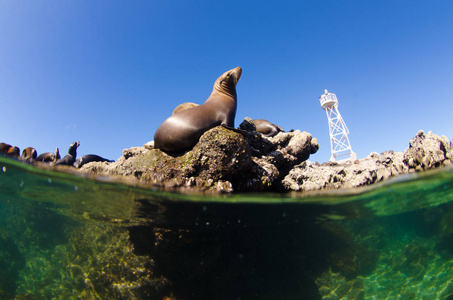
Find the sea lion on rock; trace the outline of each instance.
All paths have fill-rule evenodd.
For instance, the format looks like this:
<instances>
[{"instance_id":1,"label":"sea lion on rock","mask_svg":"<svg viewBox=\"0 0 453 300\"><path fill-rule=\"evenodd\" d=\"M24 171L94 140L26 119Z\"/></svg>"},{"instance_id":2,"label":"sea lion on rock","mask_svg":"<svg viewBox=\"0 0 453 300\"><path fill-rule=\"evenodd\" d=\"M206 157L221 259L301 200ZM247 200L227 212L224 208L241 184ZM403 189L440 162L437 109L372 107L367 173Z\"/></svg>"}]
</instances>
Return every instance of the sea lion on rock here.
<instances>
[{"instance_id":1,"label":"sea lion on rock","mask_svg":"<svg viewBox=\"0 0 453 300\"><path fill-rule=\"evenodd\" d=\"M56 161L55 164L56 165L62 165L73 166L74 163L76 159L77 153L77 147L81 146L80 145L80 142L78 141L71 144L68 150L68 154L63 157L63 158Z\"/></svg>"},{"instance_id":2,"label":"sea lion on rock","mask_svg":"<svg viewBox=\"0 0 453 300\"><path fill-rule=\"evenodd\" d=\"M237 67L222 74L216 81L211 94L204 104L181 111L171 116L161 124L155 133L154 138L155 148L170 152L181 152L189 149L195 145L203 133L214 127L221 125L228 127L234 127L234 122L237 105L237 101L236 86L242 72L241 67Z\"/></svg>"},{"instance_id":3,"label":"sea lion on rock","mask_svg":"<svg viewBox=\"0 0 453 300\"><path fill-rule=\"evenodd\" d=\"M252 121L256 127L256 131L263 134L264 136L268 137L272 137L276 135L280 132L284 132L284 131L281 127L270 122L264 119L256 119Z\"/></svg>"},{"instance_id":4,"label":"sea lion on rock","mask_svg":"<svg viewBox=\"0 0 453 300\"><path fill-rule=\"evenodd\" d=\"M0 145L0 153L4 153L6 154L7 152L12 146L8 144L1 142Z\"/></svg>"},{"instance_id":5,"label":"sea lion on rock","mask_svg":"<svg viewBox=\"0 0 453 300\"><path fill-rule=\"evenodd\" d=\"M198 106L199 106L198 104L190 102L186 102L177 106L174 110L172 114L173 115L184 110Z\"/></svg>"},{"instance_id":6,"label":"sea lion on rock","mask_svg":"<svg viewBox=\"0 0 453 300\"><path fill-rule=\"evenodd\" d=\"M0 153L3 153L9 156L11 156L17 158L20 156L20 150L18 147L14 146L14 147L8 144L2 142L1 144L0 142Z\"/></svg>"},{"instance_id":7,"label":"sea lion on rock","mask_svg":"<svg viewBox=\"0 0 453 300\"><path fill-rule=\"evenodd\" d=\"M114 162L113 160L109 160L94 154L88 154L90 155L85 155L77 159L73 165L73 166L77 168L81 168L84 164L91 162Z\"/></svg>"},{"instance_id":8,"label":"sea lion on rock","mask_svg":"<svg viewBox=\"0 0 453 300\"><path fill-rule=\"evenodd\" d=\"M38 161L45 162L55 162L61 158L60 154L59 153L59 148L56 148L56 149L55 153L48 152L40 154L37 158L36 160Z\"/></svg>"},{"instance_id":9,"label":"sea lion on rock","mask_svg":"<svg viewBox=\"0 0 453 300\"><path fill-rule=\"evenodd\" d=\"M22 152L21 159L25 161L32 162L30 161L35 161L37 158L37 151L32 147L26 147Z\"/></svg>"}]
</instances>

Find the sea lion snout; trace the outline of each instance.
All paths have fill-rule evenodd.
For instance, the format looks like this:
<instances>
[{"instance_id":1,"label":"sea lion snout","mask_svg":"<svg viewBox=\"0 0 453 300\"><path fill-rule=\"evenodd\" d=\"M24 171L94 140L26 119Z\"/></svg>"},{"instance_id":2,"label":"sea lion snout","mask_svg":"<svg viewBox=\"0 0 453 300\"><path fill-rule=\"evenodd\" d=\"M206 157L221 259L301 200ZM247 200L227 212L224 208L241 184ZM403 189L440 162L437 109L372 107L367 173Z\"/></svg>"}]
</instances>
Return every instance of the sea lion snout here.
<instances>
[{"instance_id":1,"label":"sea lion snout","mask_svg":"<svg viewBox=\"0 0 453 300\"><path fill-rule=\"evenodd\" d=\"M240 78L242 73L242 68L238 66L239 67L234 68L228 75L232 76L234 79L234 81L235 85L236 85Z\"/></svg>"},{"instance_id":2,"label":"sea lion snout","mask_svg":"<svg viewBox=\"0 0 453 300\"><path fill-rule=\"evenodd\" d=\"M234 71L236 74L237 79L239 79L241 76L242 72L242 68L238 66L238 67L235 68Z\"/></svg>"}]
</instances>

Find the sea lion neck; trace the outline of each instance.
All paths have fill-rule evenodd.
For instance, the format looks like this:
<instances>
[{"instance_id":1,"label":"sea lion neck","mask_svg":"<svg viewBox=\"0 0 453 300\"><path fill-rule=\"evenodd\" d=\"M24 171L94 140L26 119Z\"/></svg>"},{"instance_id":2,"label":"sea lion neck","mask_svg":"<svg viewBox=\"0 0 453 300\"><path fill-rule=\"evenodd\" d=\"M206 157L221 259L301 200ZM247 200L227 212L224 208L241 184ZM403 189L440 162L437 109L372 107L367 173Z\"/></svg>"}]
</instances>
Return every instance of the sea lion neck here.
<instances>
[{"instance_id":1,"label":"sea lion neck","mask_svg":"<svg viewBox=\"0 0 453 300\"><path fill-rule=\"evenodd\" d=\"M213 90L212 94L223 94L235 99L237 99L237 95L236 91L235 86L231 87L226 87L219 85L215 85Z\"/></svg>"}]
</instances>

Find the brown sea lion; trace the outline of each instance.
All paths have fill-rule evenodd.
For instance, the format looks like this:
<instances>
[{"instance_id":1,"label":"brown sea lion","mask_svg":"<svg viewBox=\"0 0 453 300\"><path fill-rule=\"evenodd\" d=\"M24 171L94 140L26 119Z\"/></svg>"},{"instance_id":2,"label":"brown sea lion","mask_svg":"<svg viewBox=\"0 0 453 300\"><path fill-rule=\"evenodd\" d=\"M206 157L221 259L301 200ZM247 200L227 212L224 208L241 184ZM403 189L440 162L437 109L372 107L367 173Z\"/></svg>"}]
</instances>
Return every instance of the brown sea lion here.
<instances>
[{"instance_id":1,"label":"brown sea lion","mask_svg":"<svg viewBox=\"0 0 453 300\"><path fill-rule=\"evenodd\" d=\"M198 104L190 102L186 102L177 106L174 110L172 114L173 115L181 111L194 107L199 106Z\"/></svg>"},{"instance_id":2,"label":"brown sea lion","mask_svg":"<svg viewBox=\"0 0 453 300\"><path fill-rule=\"evenodd\" d=\"M7 154L9 149L12 147L10 144L2 143L0 143L0 153L2 153Z\"/></svg>"},{"instance_id":3,"label":"brown sea lion","mask_svg":"<svg viewBox=\"0 0 453 300\"><path fill-rule=\"evenodd\" d=\"M234 121L236 113L237 102L236 86L243 70L239 67L233 69L222 74L216 81L211 94L204 104L187 109L173 115L164 121L159 127L155 133L154 138L154 147L169 152L181 152L189 149L195 145L203 133L212 128L221 125L229 127L234 127Z\"/></svg>"},{"instance_id":4,"label":"brown sea lion","mask_svg":"<svg viewBox=\"0 0 453 300\"><path fill-rule=\"evenodd\" d=\"M0 145L0 153L4 153L6 154L7 152L12 146L8 144L1 142Z\"/></svg>"},{"instance_id":5,"label":"brown sea lion","mask_svg":"<svg viewBox=\"0 0 453 300\"><path fill-rule=\"evenodd\" d=\"M272 137L276 135L280 132L284 132L284 131L281 127L270 122L264 119L256 119L251 121L256 125L256 131L263 134L264 136L268 137Z\"/></svg>"},{"instance_id":6,"label":"brown sea lion","mask_svg":"<svg viewBox=\"0 0 453 300\"><path fill-rule=\"evenodd\" d=\"M7 154L5 155L11 156L17 158L20 156L20 150L18 147L14 146L14 147L8 144L4 143L0 143L0 153Z\"/></svg>"},{"instance_id":7,"label":"brown sea lion","mask_svg":"<svg viewBox=\"0 0 453 300\"><path fill-rule=\"evenodd\" d=\"M37 151L32 147L26 147L22 152L21 159L25 161L32 162L30 161L35 161L37 158Z\"/></svg>"}]
</instances>

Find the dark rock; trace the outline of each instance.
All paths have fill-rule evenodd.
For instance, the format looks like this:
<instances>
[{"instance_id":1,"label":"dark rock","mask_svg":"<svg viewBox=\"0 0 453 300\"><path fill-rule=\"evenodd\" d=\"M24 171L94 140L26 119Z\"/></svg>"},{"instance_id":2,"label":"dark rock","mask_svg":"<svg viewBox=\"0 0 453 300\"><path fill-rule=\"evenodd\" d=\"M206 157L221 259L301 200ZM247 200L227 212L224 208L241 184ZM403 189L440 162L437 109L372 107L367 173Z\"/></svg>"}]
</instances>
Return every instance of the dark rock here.
<instances>
[{"instance_id":1,"label":"dark rock","mask_svg":"<svg viewBox=\"0 0 453 300\"><path fill-rule=\"evenodd\" d=\"M436 245L440 252L449 257L453 256L453 228L451 225L451 221L453 217L453 209L451 206L447 206L447 207L440 215L440 220L438 226L438 232L436 236L437 238L437 245Z\"/></svg>"},{"instance_id":2,"label":"dark rock","mask_svg":"<svg viewBox=\"0 0 453 300\"><path fill-rule=\"evenodd\" d=\"M247 117L246 117L243 122L239 125L239 128L248 132L256 132L256 127L254 123L253 124L253 120Z\"/></svg>"},{"instance_id":3,"label":"dark rock","mask_svg":"<svg viewBox=\"0 0 453 300\"><path fill-rule=\"evenodd\" d=\"M19 273L23 267L24 268L26 263L24 258L14 241L10 236L0 235L0 278L2 279L0 282L0 296L7 298L12 297L17 287L16 282L19 276Z\"/></svg>"}]
</instances>

